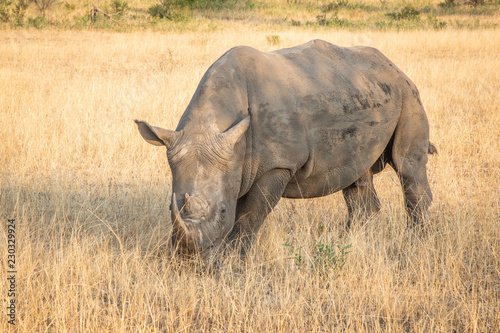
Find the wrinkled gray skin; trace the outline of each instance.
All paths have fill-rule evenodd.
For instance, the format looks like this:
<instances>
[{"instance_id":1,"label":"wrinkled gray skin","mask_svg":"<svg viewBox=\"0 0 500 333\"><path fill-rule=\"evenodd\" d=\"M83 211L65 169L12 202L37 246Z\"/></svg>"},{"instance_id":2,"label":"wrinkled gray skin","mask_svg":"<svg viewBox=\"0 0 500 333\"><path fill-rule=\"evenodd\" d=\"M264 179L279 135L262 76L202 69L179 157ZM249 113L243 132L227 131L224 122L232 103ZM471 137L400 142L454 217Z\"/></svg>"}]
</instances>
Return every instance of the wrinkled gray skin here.
<instances>
[{"instance_id":1,"label":"wrinkled gray skin","mask_svg":"<svg viewBox=\"0 0 500 333\"><path fill-rule=\"evenodd\" d=\"M411 219L418 222L426 213L432 197L426 174L427 154L436 150L429 142L428 121L417 90L412 81L378 50L366 47L342 48L317 39L303 45L266 53L245 46L235 47L227 52L210 67L202 79L175 132L136 120L140 133L148 143L166 147L173 178L171 211L174 231L173 241L182 253L194 253L217 247L224 240L241 238L250 240L281 197L294 198L312 198L327 195L342 190L347 204L350 220L357 215L369 215L379 210L380 204L372 183L373 175L380 172L388 162L398 173L404 192L406 207Z\"/></svg>"}]
</instances>

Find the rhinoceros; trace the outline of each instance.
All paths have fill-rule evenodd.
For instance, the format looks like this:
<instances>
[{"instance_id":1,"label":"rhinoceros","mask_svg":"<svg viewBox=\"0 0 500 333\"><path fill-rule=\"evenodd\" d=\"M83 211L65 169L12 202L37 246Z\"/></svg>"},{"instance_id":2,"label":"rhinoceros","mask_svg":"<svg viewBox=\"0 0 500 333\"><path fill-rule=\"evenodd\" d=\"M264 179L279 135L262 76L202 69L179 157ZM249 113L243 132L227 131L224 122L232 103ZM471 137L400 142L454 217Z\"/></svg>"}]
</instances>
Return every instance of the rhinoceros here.
<instances>
[{"instance_id":1,"label":"rhinoceros","mask_svg":"<svg viewBox=\"0 0 500 333\"><path fill-rule=\"evenodd\" d=\"M378 50L370 47L340 47L321 40L314 40L302 45L270 52L262 52L247 46L233 47L211 65L201 80L175 131L169 130L136 120L140 134L150 145L165 146L172 175L171 217L173 225L172 241L180 252L189 254L202 252L233 239L246 239L249 243L280 198L316 198L342 190L347 205L349 222L356 214L369 215L380 210L380 203L373 185L373 176L390 164L398 174L403 189L406 209L411 221L419 221L427 213L432 197L426 173L427 154L436 150L429 140L428 120L415 85L402 71Z\"/></svg>"}]
</instances>

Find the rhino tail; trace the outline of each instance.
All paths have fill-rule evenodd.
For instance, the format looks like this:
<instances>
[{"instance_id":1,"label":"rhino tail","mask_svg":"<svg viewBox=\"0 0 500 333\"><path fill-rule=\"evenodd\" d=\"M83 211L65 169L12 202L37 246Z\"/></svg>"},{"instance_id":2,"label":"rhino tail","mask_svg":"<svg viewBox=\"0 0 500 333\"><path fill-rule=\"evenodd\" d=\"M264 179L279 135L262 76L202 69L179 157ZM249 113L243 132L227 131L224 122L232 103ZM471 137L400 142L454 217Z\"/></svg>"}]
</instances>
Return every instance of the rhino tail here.
<instances>
[{"instance_id":1,"label":"rhino tail","mask_svg":"<svg viewBox=\"0 0 500 333\"><path fill-rule=\"evenodd\" d=\"M437 154L438 152L438 151L435 145L429 142L428 153L429 154Z\"/></svg>"}]
</instances>

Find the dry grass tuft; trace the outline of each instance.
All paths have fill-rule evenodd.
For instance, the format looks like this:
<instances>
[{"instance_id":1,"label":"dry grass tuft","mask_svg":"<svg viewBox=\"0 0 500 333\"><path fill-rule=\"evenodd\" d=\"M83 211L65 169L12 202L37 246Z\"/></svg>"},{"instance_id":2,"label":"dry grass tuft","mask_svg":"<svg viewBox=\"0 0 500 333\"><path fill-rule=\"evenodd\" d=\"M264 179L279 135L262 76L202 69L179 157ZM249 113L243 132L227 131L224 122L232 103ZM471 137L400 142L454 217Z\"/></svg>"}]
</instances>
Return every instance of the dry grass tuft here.
<instances>
[{"instance_id":1,"label":"dry grass tuft","mask_svg":"<svg viewBox=\"0 0 500 333\"><path fill-rule=\"evenodd\" d=\"M440 152L429 160L429 175L435 198L426 235L417 238L405 225L401 191L393 172L388 169L375 179L384 206L380 214L345 234L342 223L346 213L340 194L316 200L282 201L268 219L245 263L230 255L217 272L206 272L196 263L180 263L165 253L170 231L168 208L170 177L164 151L143 143L132 121L136 118L173 129L207 67L227 49L242 43L266 50L277 48L266 41L269 32L236 28L207 34L183 33L166 35L150 33L113 34L93 32L7 31L0 35L0 219L0 248L7 248L7 218L17 219L17 328L19 332L86 332L277 331L281 332L386 331L402 332L456 331L493 332L500 327L500 81L500 36L497 31L460 31L385 33L360 33L287 30L279 33L280 47L289 47L318 37L340 45L364 44L379 48L417 83L431 123L431 138ZM339 277L317 275L289 258L287 243L301 248L304 258L313 258L316 243L329 244L353 245ZM0 256L0 297L7 299L7 257ZM4 314L0 318L0 331L13 331Z\"/></svg>"}]
</instances>

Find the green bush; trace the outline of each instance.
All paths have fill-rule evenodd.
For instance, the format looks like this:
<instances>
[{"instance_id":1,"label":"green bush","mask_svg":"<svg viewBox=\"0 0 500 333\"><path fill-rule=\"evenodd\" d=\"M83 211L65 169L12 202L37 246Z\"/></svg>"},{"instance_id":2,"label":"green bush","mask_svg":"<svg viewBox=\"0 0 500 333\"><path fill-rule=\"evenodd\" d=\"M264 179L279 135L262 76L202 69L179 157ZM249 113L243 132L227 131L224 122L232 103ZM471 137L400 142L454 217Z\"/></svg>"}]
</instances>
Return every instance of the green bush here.
<instances>
[{"instance_id":1,"label":"green bush","mask_svg":"<svg viewBox=\"0 0 500 333\"><path fill-rule=\"evenodd\" d=\"M346 262L348 251L352 245L340 246L337 242L332 245L321 243L315 243L314 252L312 256L305 256L302 254L303 246L295 247L290 244L281 244L289 248L289 259L293 259L295 261L295 265L301 269L305 267L309 268L311 274L325 278L332 277L338 277Z\"/></svg>"},{"instance_id":2,"label":"green bush","mask_svg":"<svg viewBox=\"0 0 500 333\"><path fill-rule=\"evenodd\" d=\"M73 25L71 25L72 28L81 29L82 29L86 27L90 24L91 20L90 14L86 14L82 16L76 15L73 16Z\"/></svg>"},{"instance_id":3,"label":"green bush","mask_svg":"<svg viewBox=\"0 0 500 333\"><path fill-rule=\"evenodd\" d=\"M444 8L452 8L458 5L455 2L455 0L445 0L445 1L438 4L439 7Z\"/></svg>"},{"instance_id":4,"label":"green bush","mask_svg":"<svg viewBox=\"0 0 500 333\"><path fill-rule=\"evenodd\" d=\"M66 2L64 5L64 7L67 11L71 11L75 10L76 6L75 4L71 4Z\"/></svg>"},{"instance_id":5,"label":"green bush","mask_svg":"<svg viewBox=\"0 0 500 333\"><path fill-rule=\"evenodd\" d=\"M27 25L38 29L42 29L43 28L49 24L46 18L38 16L39 17L32 18L28 18L27 21Z\"/></svg>"},{"instance_id":6,"label":"green bush","mask_svg":"<svg viewBox=\"0 0 500 333\"><path fill-rule=\"evenodd\" d=\"M19 27L24 25L24 17L26 10L28 7L28 3L23 0L18 0L18 1L14 6L14 10L13 8L12 12L14 15L14 25Z\"/></svg>"},{"instance_id":7,"label":"green bush","mask_svg":"<svg viewBox=\"0 0 500 333\"><path fill-rule=\"evenodd\" d=\"M323 15L319 15L316 17L316 21L317 25L322 26L330 27L347 28L351 28L355 25L354 24L346 19L339 18L336 14L332 18L327 18L326 14Z\"/></svg>"},{"instance_id":8,"label":"green bush","mask_svg":"<svg viewBox=\"0 0 500 333\"><path fill-rule=\"evenodd\" d=\"M148 8L148 14L152 16L154 18L158 18L162 19L168 17L169 13L165 11L163 6L161 5L163 4L155 4Z\"/></svg>"},{"instance_id":9,"label":"green bush","mask_svg":"<svg viewBox=\"0 0 500 333\"><path fill-rule=\"evenodd\" d=\"M209 9L214 10L218 10L226 8L230 9L234 9L239 2L239 0L179 0L181 6L186 7L192 9L205 10Z\"/></svg>"},{"instance_id":10,"label":"green bush","mask_svg":"<svg viewBox=\"0 0 500 333\"><path fill-rule=\"evenodd\" d=\"M152 17L161 19L166 18L172 20L183 17L183 15L178 14L178 10L185 8L193 10L210 10L233 9L240 7L251 9L255 6L255 3L250 0L160 0L160 2L148 8L148 12Z\"/></svg>"},{"instance_id":11,"label":"green bush","mask_svg":"<svg viewBox=\"0 0 500 333\"><path fill-rule=\"evenodd\" d=\"M340 10L338 9L344 8L351 9L352 6L350 5L349 0L340 0L338 1L333 1L327 4L322 6L321 10L325 13Z\"/></svg>"},{"instance_id":12,"label":"green bush","mask_svg":"<svg viewBox=\"0 0 500 333\"><path fill-rule=\"evenodd\" d=\"M4 22L9 22L10 20L10 6L12 3L11 1L7 0L0 0L0 20Z\"/></svg>"},{"instance_id":13,"label":"green bush","mask_svg":"<svg viewBox=\"0 0 500 333\"><path fill-rule=\"evenodd\" d=\"M324 5L320 6L320 8L323 13L336 12L342 9L349 10L353 10L360 9L366 11L374 11L378 9L374 6L373 6L358 2L353 3L348 0L337 0L328 3Z\"/></svg>"},{"instance_id":14,"label":"green bush","mask_svg":"<svg viewBox=\"0 0 500 333\"><path fill-rule=\"evenodd\" d=\"M128 9L128 2L126 1L117 0L113 0L111 4L111 11L115 13L120 13L122 16Z\"/></svg>"},{"instance_id":15,"label":"green bush","mask_svg":"<svg viewBox=\"0 0 500 333\"><path fill-rule=\"evenodd\" d=\"M60 3L56 0L30 0L31 2L35 4L40 14L40 16L44 17L46 12L51 9L55 6L58 6Z\"/></svg>"},{"instance_id":16,"label":"green bush","mask_svg":"<svg viewBox=\"0 0 500 333\"><path fill-rule=\"evenodd\" d=\"M172 19L172 12L174 8L179 8L178 4L176 0L161 0L160 2L148 8L148 14L152 16L153 18L166 19Z\"/></svg>"},{"instance_id":17,"label":"green bush","mask_svg":"<svg viewBox=\"0 0 500 333\"><path fill-rule=\"evenodd\" d=\"M16 26L23 26L24 22L24 18L26 10L28 7L28 3L24 0L18 0L15 2L8 0L0 0L0 21L7 23L12 23Z\"/></svg>"},{"instance_id":18,"label":"green bush","mask_svg":"<svg viewBox=\"0 0 500 333\"><path fill-rule=\"evenodd\" d=\"M411 5L407 5L402 9L398 12L395 12L384 14L394 20L418 20L419 18L420 12Z\"/></svg>"},{"instance_id":19,"label":"green bush","mask_svg":"<svg viewBox=\"0 0 500 333\"><path fill-rule=\"evenodd\" d=\"M280 44L281 42L280 36L278 35L268 35L267 34L266 39L269 45L274 46L276 46Z\"/></svg>"},{"instance_id":20,"label":"green bush","mask_svg":"<svg viewBox=\"0 0 500 333\"><path fill-rule=\"evenodd\" d=\"M446 27L447 23L443 21L439 21L436 17L432 16L428 16L428 21L429 25L430 25L435 29L442 29Z\"/></svg>"}]
</instances>

